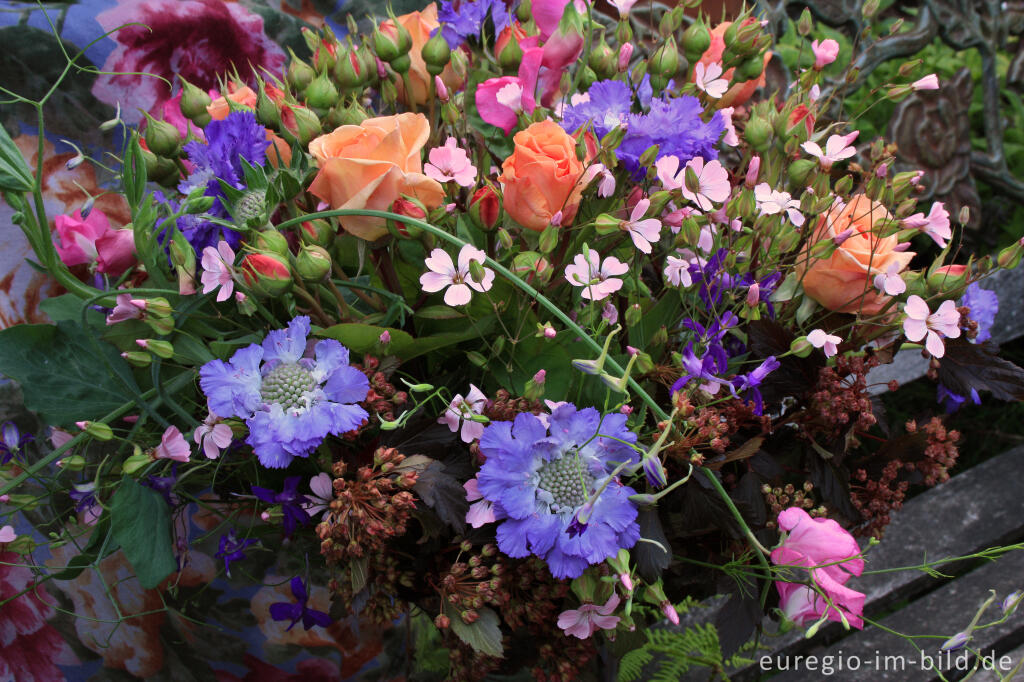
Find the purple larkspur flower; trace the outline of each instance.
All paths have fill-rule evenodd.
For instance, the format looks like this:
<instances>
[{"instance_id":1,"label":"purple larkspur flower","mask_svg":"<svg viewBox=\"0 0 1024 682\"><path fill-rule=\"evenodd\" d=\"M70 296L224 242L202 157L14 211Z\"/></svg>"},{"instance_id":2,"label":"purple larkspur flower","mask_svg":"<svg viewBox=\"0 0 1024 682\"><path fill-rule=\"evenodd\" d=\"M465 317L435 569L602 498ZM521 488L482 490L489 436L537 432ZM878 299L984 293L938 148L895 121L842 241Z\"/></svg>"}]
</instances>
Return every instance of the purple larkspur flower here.
<instances>
[{"instance_id":1,"label":"purple larkspur flower","mask_svg":"<svg viewBox=\"0 0 1024 682\"><path fill-rule=\"evenodd\" d=\"M172 492L173 488L177 481L177 471L178 463L174 462L172 466L170 475L164 477L152 475L148 476L146 480L141 484L156 491L162 495L166 503L170 506L174 506L177 501Z\"/></svg>"},{"instance_id":2,"label":"purple larkspur flower","mask_svg":"<svg viewBox=\"0 0 1024 682\"><path fill-rule=\"evenodd\" d=\"M233 527L229 532L221 536L218 550L215 554L215 558L222 558L224 562L226 576L231 577L230 569L232 562L244 560L246 558L245 549L259 541L253 538L238 538L235 530Z\"/></svg>"},{"instance_id":3,"label":"purple larkspur flower","mask_svg":"<svg viewBox=\"0 0 1024 682\"><path fill-rule=\"evenodd\" d=\"M314 626L329 627L333 621L328 614L308 607L308 593L305 585L301 578L297 576L292 578L290 585L295 602L278 602L270 605L269 613L274 621L291 621L285 631L289 630L301 621L305 630L309 630Z\"/></svg>"},{"instance_id":4,"label":"purple larkspur flower","mask_svg":"<svg viewBox=\"0 0 1024 682\"><path fill-rule=\"evenodd\" d=\"M955 412L967 402L968 398L976 405L981 405L981 400L978 391L972 387L970 391L970 396L965 396L952 392L940 382L937 386L937 402L944 406L945 412L948 414Z\"/></svg>"},{"instance_id":5,"label":"purple larkspur flower","mask_svg":"<svg viewBox=\"0 0 1024 682\"><path fill-rule=\"evenodd\" d=\"M746 393L746 397L754 406L754 413L759 416L763 414L763 399L759 387L766 377L782 365L774 356L768 356L757 368L746 374L738 375L731 380L734 387L733 394Z\"/></svg>"},{"instance_id":6,"label":"purple larkspur flower","mask_svg":"<svg viewBox=\"0 0 1024 682\"><path fill-rule=\"evenodd\" d=\"M637 436L626 428L626 414L603 415L593 408L578 409L568 402L553 410L546 425L537 416L527 413L517 415L513 422L491 421L480 439L480 449L487 458L478 475L478 490L493 506L496 519L502 520L495 533L500 550L509 556L519 558L533 554L544 559L555 578L576 578L587 568L633 546L639 538L636 507L628 498L636 492L611 475L618 463L638 464L638 455L625 443L634 443Z\"/></svg>"},{"instance_id":7,"label":"purple larkspur flower","mask_svg":"<svg viewBox=\"0 0 1024 682\"><path fill-rule=\"evenodd\" d=\"M311 358L306 356L307 338L310 331L310 319L304 315L292 320L286 329L270 331L261 345L253 344L235 352L229 362L214 360L200 368L200 385L208 400L211 411L221 418L235 416L245 420L249 430L247 440L262 464L269 468L284 468L296 457L307 457L329 434L338 435L357 429L369 414L357 404L365 398L369 390L369 382L363 373L349 365L349 351L335 339L316 341Z\"/></svg>"},{"instance_id":8,"label":"purple larkspur flower","mask_svg":"<svg viewBox=\"0 0 1024 682\"><path fill-rule=\"evenodd\" d=\"M468 39L479 36L489 14L494 25L495 36L508 26L510 21L509 12L505 0L441 0L438 15L442 34L452 50L458 49Z\"/></svg>"},{"instance_id":9,"label":"purple larkspur flower","mask_svg":"<svg viewBox=\"0 0 1024 682\"><path fill-rule=\"evenodd\" d=\"M999 303L998 296L995 291L982 289L976 281L967 287L960 301L959 305L970 308L969 318L978 323L978 332L975 342L982 343L991 338L991 329L999 309Z\"/></svg>"},{"instance_id":10,"label":"purple larkspur flower","mask_svg":"<svg viewBox=\"0 0 1024 682\"><path fill-rule=\"evenodd\" d=\"M33 440L32 434L22 434L15 423L8 421L3 424L0 428L0 465L8 463L12 458L20 453L24 445Z\"/></svg>"},{"instance_id":11,"label":"purple larkspur flower","mask_svg":"<svg viewBox=\"0 0 1024 682\"><path fill-rule=\"evenodd\" d=\"M257 486L251 486L252 493L263 502L273 505L280 505L282 513L282 522L286 538L290 537L298 525L306 525L312 520L306 510L308 499L305 495L298 492L298 488L301 477L295 476L286 478L280 493L270 489Z\"/></svg>"}]
</instances>

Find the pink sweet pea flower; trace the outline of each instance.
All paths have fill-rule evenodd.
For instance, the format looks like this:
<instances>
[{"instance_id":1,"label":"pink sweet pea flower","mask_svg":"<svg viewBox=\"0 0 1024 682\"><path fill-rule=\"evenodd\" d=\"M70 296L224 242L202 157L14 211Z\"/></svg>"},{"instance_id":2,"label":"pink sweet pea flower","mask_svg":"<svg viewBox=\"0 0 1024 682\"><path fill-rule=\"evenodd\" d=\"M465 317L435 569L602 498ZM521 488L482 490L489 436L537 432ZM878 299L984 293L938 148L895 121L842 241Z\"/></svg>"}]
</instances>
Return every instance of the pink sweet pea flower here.
<instances>
[{"instance_id":1,"label":"pink sweet pea flower","mask_svg":"<svg viewBox=\"0 0 1024 682\"><path fill-rule=\"evenodd\" d=\"M222 302L228 299L231 295L234 283L233 276L233 266L235 258L235 253L226 241L221 240L216 247L208 246L203 249L201 262L203 270L201 277L203 286L202 293L207 294L220 287L216 300Z\"/></svg>"},{"instance_id":2,"label":"pink sweet pea flower","mask_svg":"<svg viewBox=\"0 0 1024 682\"><path fill-rule=\"evenodd\" d=\"M720 63L714 62L706 65L702 62L698 62L695 67L695 84L697 88L703 91L710 97L717 99L722 97L729 88L729 80L721 77L724 71Z\"/></svg>"},{"instance_id":3,"label":"pink sweet pea flower","mask_svg":"<svg viewBox=\"0 0 1024 682\"><path fill-rule=\"evenodd\" d=\"M838 336L830 334L821 329L813 329L806 337L808 341L816 348L822 348L826 357L831 357L837 354L837 344L841 343L842 339Z\"/></svg>"},{"instance_id":4,"label":"pink sweet pea flower","mask_svg":"<svg viewBox=\"0 0 1024 682\"><path fill-rule=\"evenodd\" d=\"M210 411L204 422L195 429L193 436L194 442L202 447L205 455L209 459L217 459L223 450L231 444L233 437L231 429L227 424L221 422L220 417Z\"/></svg>"},{"instance_id":5,"label":"pink sweet pea flower","mask_svg":"<svg viewBox=\"0 0 1024 682\"><path fill-rule=\"evenodd\" d=\"M532 17L538 28L540 40L548 40L556 31L560 23L566 7L570 2L570 0L534 0L531 4ZM571 0L578 12L586 14L586 4L581 0Z\"/></svg>"},{"instance_id":6,"label":"pink sweet pea flower","mask_svg":"<svg viewBox=\"0 0 1024 682\"><path fill-rule=\"evenodd\" d=\"M310 517L324 511L323 518L326 519L331 501L334 499L333 480L327 473L321 472L317 476L311 477L309 485L313 494L304 496L309 502L302 507Z\"/></svg>"},{"instance_id":7,"label":"pink sweet pea flower","mask_svg":"<svg viewBox=\"0 0 1024 682\"><path fill-rule=\"evenodd\" d=\"M623 222L622 228L628 232L636 247L645 254L650 254L652 250L651 244L658 241L661 229L661 221L655 218L642 219L650 207L650 200L644 197L634 206L629 220Z\"/></svg>"},{"instance_id":8,"label":"pink sweet pea flower","mask_svg":"<svg viewBox=\"0 0 1024 682\"><path fill-rule=\"evenodd\" d=\"M53 220L58 239L55 243L55 247L62 262L67 266L94 263L98 256L96 240L111 231L108 219L102 211L94 208L84 219L78 209L71 215L59 215Z\"/></svg>"},{"instance_id":9,"label":"pink sweet pea flower","mask_svg":"<svg viewBox=\"0 0 1024 682\"><path fill-rule=\"evenodd\" d=\"M133 267L136 261L134 238L134 231L130 229L112 229L99 237L95 243L97 251L97 272L104 273L117 277Z\"/></svg>"},{"instance_id":10,"label":"pink sweet pea flower","mask_svg":"<svg viewBox=\"0 0 1024 682\"><path fill-rule=\"evenodd\" d=\"M565 268L565 277L571 285L584 288L581 294L583 298L596 301L602 300L622 287L623 282L615 276L624 274L629 270L628 265L621 263L616 257L608 257L601 263L599 254L592 250L587 250L586 254L577 254L574 258L574 263Z\"/></svg>"},{"instance_id":11,"label":"pink sweet pea flower","mask_svg":"<svg viewBox=\"0 0 1024 682\"><path fill-rule=\"evenodd\" d=\"M889 266L886 272L876 275L873 282L875 287L880 291L892 296L903 294L906 290L906 284L900 275L901 266L899 262L893 262Z\"/></svg>"},{"instance_id":12,"label":"pink sweet pea flower","mask_svg":"<svg viewBox=\"0 0 1024 682\"><path fill-rule=\"evenodd\" d=\"M518 113L532 114L536 106L535 94L543 53L541 48L525 48L517 76L507 76L489 79L481 83L476 90L475 103L482 119L486 122L502 129L506 135L518 124Z\"/></svg>"},{"instance_id":13,"label":"pink sweet pea flower","mask_svg":"<svg viewBox=\"0 0 1024 682\"><path fill-rule=\"evenodd\" d=\"M835 61L840 50L839 44L836 40L830 39L826 39L820 42L816 40L812 42L811 46L815 59L814 69L818 71Z\"/></svg>"},{"instance_id":14,"label":"pink sweet pea flower","mask_svg":"<svg viewBox=\"0 0 1024 682\"><path fill-rule=\"evenodd\" d=\"M484 424L473 420L473 415L481 415L487 401L486 397L479 388L470 383L470 390L466 398L459 394L454 397L445 412L438 418L437 423L446 424L453 433L458 431L461 423L461 429L460 436L463 442L469 443L480 438L484 430Z\"/></svg>"},{"instance_id":15,"label":"pink sweet pea flower","mask_svg":"<svg viewBox=\"0 0 1024 682\"><path fill-rule=\"evenodd\" d=\"M661 158L656 163L657 176L666 189L679 189L685 198L697 204L701 210L708 211L714 208L713 202L720 203L728 199L731 189L728 178L728 173L717 159L706 163L700 156L692 159L680 170L678 157L670 155ZM685 186L685 168L691 168L698 178L698 187L696 193Z\"/></svg>"},{"instance_id":16,"label":"pink sweet pea flower","mask_svg":"<svg viewBox=\"0 0 1024 682\"><path fill-rule=\"evenodd\" d=\"M580 639L586 639L599 629L612 630L616 628L620 618L612 615L621 600L615 592L602 607L589 603L581 605L578 609L566 610L559 614L557 622L559 628L565 631L566 635L572 635Z\"/></svg>"},{"instance_id":17,"label":"pink sweet pea flower","mask_svg":"<svg viewBox=\"0 0 1024 682\"><path fill-rule=\"evenodd\" d=\"M859 136L859 131L855 131L846 135L831 135L828 139L824 150L814 141L805 141L801 146L807 153L817 158L822 169L828 172L835 162L849 158L856 154L856 149L850 144Z\"/></svg>"},{"instance_id":18,"label":"pink sweet pea flower","mask_svg":"<svg viewBox=\"0 0 1024 682\"><path fill-rule=\"evenodd\" d=\"M424 262L430 271L422 275L420 279L421 287L427 292L437 292L447 287L444 298L446 305L454 306L467 304L471 300L472 291L485 292L491 288L495 276L493 270L483 267L484 279L478 283L470 276L470 261L476 261L482 264L486 256L485 252L467 244L460 250L457 267L448 253L438 248L434 249Z\"/></svg>"},{"instance_id":19,"label":"pink sweet pea flower","mask_svg":"<svg viewBox=\"0 0 1024 682\"><path fill-rule=\"evenodd\" d=\"M161 444L154 449L153 456L154 459L168 459L183 463L188 463L190 456L190 447L177 427L172 425L166 429L161 438Z\"/></svg>"},{"instance_id":20,"label":"pink sweet pea flower","mask_svg":"<svg viewBox=\"0 0 1024 682\"><path fill-rule=\"evenodd\" d=\"M921 230L935 241L940 248L945 248L952 234L948 212L945 208L943 202L934 202L927 217L922 213L916 213L902 220L901 225L908 228Z\"/></svg>"},{"instance_id":21,"label":"pink sweet pea flower","mask_svg":"<svg viewBox=\"0 0 1024 682\"><path fill-rule=\"evenodd\" d=\"M448 137L444 146L431 149L429 153L429 162L424 167L424 173L429 177L440 183L453 181L464 187L470 187L475 184L477 169L471 163L466 151L458 146L458 141L453 137Z\"/></svg>"},{"instance_id":22,"label":"pink sweet pea flower","mask_svg":"<svg viewBox=\"0 0 1024 682\"><path fill-rule=\"evenodd\" d=\"M18 537L11 525L4 525L0 530L0 544L3 544L12 542Z\"/></svg>"},{"instance_id":23,"label":"pink sweet pea flower","mask_svg":"<svg viewBox=\"0 0 1024 682\"><path fill-rule=\"evenodd\" d=\"M780 581L775 582L780 595L780 605L787 616L801 626L825 616L830 620L840 622L844 619L853 627L863 629L862 615L865 595L845 586L850 577L862 575L864 564L859 548L853 537L834 520L821 518L812 519L803 509L792 507L780 513L778 519L779 530L789 532L779 547L771 552L771 561L778 565L802 566L808 569L811 581L829 597L834 607L829 607L826 601L805 585Z\"/></svg>"},{"instance_id":24,"label":"pink sweet pea flower","mask_svg":"<svg viewBox=\"0 0 1024 682\"><path fill-rule=\"evenodd\" d=\"M925 338L925 348L936 359L944 356L944 345L941 338L957 338L960 334L960 314L956 308L956 303L951 300L944 301L934 313L930 313L927 303L918 295L911 295L903 309L907 316L903 323L904 334L910 342L918 342Z\"/></svg>"},{"instance_id":25,"label":"pink sweet pea flower","mask_svg":"<svg viewBox=\"0 0 1024 682\"><path fill-rule=\"evenodd\" d=\"M467 501L472 503L466 515L465 521L475 528L479 528L486 524L496 521L496 517L493 510L493 504L489 501L483 498L482 494L479 492L477 479L475 477L463 483L465 488Z\"/></svg>"},{"instance_id":26,"label":"pink sweet pea flower","mask_svg":"<svg viewBox=\"0 0 1024 682\"><path fill-rule=\"evenodd\" d=\"M773 190L768 183L760 183L754 188L756 204L760 215L773 215L785 212L790 221L797 227L801 227L806 220L800 210L800 202L792 197L788 192Z\"/></svg>"},{"instance_id":27,"label":"pink sweet pea flower","mask_svg":"<svg viewBox=\"0 0 1024 682\"><path fill-rule=\"evenodd\" d=\"M116 298L116 304L111 313L106 316L106 325L113 325L131 319L142 319L145 313L144 306L136 305L136 303L144 303L144 301L133 299L130 294L119 294Z\"/></svg>"},{"instance_id":28,"label":"pink sweet pea flower","mask_svg":"<svg viewBox=\"0 0 1024 682\"><path fill-rule=\"evenodd\" d=\"M918 80L911 84L911 88L914 90L935 90L939 89L939 82L937 77L934 73L926 76Z\"/></svg>"}]
</instances>

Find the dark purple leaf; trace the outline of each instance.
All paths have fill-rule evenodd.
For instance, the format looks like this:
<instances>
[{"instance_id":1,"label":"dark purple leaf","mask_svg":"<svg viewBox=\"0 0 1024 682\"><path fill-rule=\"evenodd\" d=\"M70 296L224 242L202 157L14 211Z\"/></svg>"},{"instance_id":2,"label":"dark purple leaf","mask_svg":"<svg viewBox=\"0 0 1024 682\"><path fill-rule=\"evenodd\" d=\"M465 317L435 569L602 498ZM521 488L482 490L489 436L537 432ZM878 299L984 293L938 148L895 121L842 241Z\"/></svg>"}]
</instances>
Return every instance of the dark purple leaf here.
<instances>
[{"instance_id":1,"label":"dark purple leaf","mask_svg":"<svg viewBox=\"0 0 1024 682\"><path fill-rule=\"evenodd\" d=\"M962 339L954 342L947 341L945 356L939 361L938 380L954 393L964 396L969 396L972 389L991 392L994 397L1004 400L1024 400L1024 369L996 355L997 349L987 344L973 344Z\"/></svg>"}]
</instances>

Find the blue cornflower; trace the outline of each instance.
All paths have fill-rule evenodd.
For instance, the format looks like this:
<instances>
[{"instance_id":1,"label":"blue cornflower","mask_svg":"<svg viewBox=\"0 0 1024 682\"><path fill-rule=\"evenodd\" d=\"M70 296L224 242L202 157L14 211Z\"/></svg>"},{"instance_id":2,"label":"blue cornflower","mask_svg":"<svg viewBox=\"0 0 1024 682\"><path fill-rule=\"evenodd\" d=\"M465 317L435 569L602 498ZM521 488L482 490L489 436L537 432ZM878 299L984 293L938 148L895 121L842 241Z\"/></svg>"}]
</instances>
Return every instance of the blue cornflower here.
<instances>
[{"instance_id":1,"label":"blue cornflower","mask_svg":"<svg viewBox=\"0 0 1024 682\"><path fill-rule=\"evenodd\" d=\"M366 397L370 386L365 375L349 365L349 351L336 340L328 339L317 342L311 358L306 356L307 337L310 330L310 318L301 315L290 322L287 329L270 331L261 345L252 344L235 352L229 362L214 360L200 368L200 385L208 400L211 411L221 417L235 416L245 420L249 430L246 442L252 446L261 463L268 468L284 468L295 457L307 457L329 434L338 435L357 429L369 414L357 404Z\"/></svg>"},{"instance_id":2,"label":"blue cornflower","mask_svg":"<svg viewBox=\"0 0 1024 682\"><path fill-rule=\"evenodd\" d=\"M533 554L544 559L555 578L577 578L587 568L633 546L639 538L636 506L628 498L636 492L610 474L619 463L639 464L638 455L625 443L634 443L637 436L626 428L626 415L618 414L601 415L593 408L578 410L573 404L564 404L552 411L548 428L535 414L518 414L513 422L490 422L480 440L480 449L487 458L477 477L480 494L492 504L496 518L505 520L496 529L498 547L508 556L520 558Z\"/></svg>"},{"instance_id":3,"label":"blue cornflower","mask_svg":"<svg viewBox=\"0 0 1024 682\"><path fill-rule=\"evenodd\" d=\"M291 621L286 631L291 630L301 619L304 629L309 630L315 625L328 628L333 622L328 614L308 607L308 594L304 582L297 576L291 579L291 590L296 602L278 602L270 605L269 613L274 621Z\"/></svg>"},{"instance_id":4,"label":"blue cornflower","mask_svg":"<svg viewBox=\"0 0 1024 682\"><path fill-rule=\"evenodd\" d=\"M246 557L244 550L259 541L252 538L245 538L239 539L233 527L229 532L221 536L218 550L215 554L215 558L223 558L224 561L226 576L231 577L230 566L232 562L244 560Z\"/></svg>"},{"instance_id":5,"label":"blue cornflower","mask_svg":"<svg viewBox=\"0 0 1024 682\"><path fill-rule=\"evenodd\" d=\"M280 505L282 514L282 521L285 537L290 537L298 525L306 525L312 520L306 511L308 503L308 498L298 492L298 487L301 477L295 476L285 479L282 491L278 493L272 490L258 486L251 486L251 491L257 498L266 503Z\"/></svg>"},{"instance_id":6,"label":"blue cornflower","mask_svg":"<svg viewBox=\"0 0 1024 682\"><path fill-rule=\"evenodd\" d=\"M967 287L960 301L960 305L970 308L969 318L978 323L978 332L975 342L981 343L991 338L991 329L999 308L998 295L994 291L982 289L978 283L974 282Z\"/></svg>"},{"instance_id":7,"label":"blue cornflower","mask_svg":"<svg viewBox=\"0 0 1024 682\"><path fill-rule=\"evenodd\" d=\"M236 111L221 120L211 121L204 129L206 144L195 140L186 144L184 149L194 166L188 177L179 183L178 189L184 196L202 188L203 195L216 198L207 215L228 220L228 212L222 202L223 193L218 178L239 189L244 188L241 158L253 165L263 165L268 145L265 128L257 122L255 115L250 112ZM215 246L222 238L233 248L237 247L241 238L240 233L234 230L226 230L198 215L185 215L178 219L178 227L199 256L205 246Z\"/></svg>"},{"instance_id":8,"label":"blue cornflower","mask_svg":"<svg viewBox=\"0 0 1024 682\"><path fill-rule=\"evenodd\" d=\"M7 421L0 428L0 465L8 463L14 456L19 454L24 445L33 440L32 434L22 434L17 426L13 422Z\"/></svg>"},{"instance_id":9,"label":"blue cornflower","mask_svg":"<svg viewBox=\"0 0 1024 682\"><path fill-rule=\"evenodd\" d=\"M451 49L458 49L467 39L479 36L489 13L495 28L495 36L509 25L509 12L504 0L442 0L438 12L438 20L441 25L442 34Z\"/></svg>"}]
</instances>

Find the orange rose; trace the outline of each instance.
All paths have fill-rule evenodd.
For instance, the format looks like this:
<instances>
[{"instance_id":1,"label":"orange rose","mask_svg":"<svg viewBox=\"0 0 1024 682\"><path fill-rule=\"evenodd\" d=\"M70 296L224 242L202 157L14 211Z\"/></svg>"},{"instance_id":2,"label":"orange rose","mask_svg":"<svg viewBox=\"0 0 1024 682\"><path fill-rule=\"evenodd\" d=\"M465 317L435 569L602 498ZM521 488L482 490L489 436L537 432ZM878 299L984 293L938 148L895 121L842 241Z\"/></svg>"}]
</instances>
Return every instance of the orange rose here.
<instances>
[{"instance_id":1,"label":"orange rose","mask_svg":"<svg viewBox=\"0 0 1024 682\"><path fill-rule=\"evenodd\" d=\"M874 286L873 280L877 274L887 274L892 265L897 273L905 269L915 254L907 251L896 251L898 242L895 236L880 238L874 231L874 223L891 218L884 206L861 194L856 196L836 215L834 210L820 218L814 237L801 254L798 262L806 263L814 243L833 238L851 229L848 238L827 258L810 260L809 266L804 265L803 286L806 293L825 307L836 312L853 313L860 311L866 315L877 314L889 300L889 296L879 293Z\"/></svg>"},{"instance_id":2,"label":"orange rose","mask_svg":"<svg viewBox=\"0 0 1024 682\"><path fill-rule=\"evenodd\" d=\"M359 125L344 125L311 141L309 151L316 158L320 170L310 187L310 192L336 209L358 209L387 210L403 194L415 197L429 209L439 206L444 198L444 190L440 184L422 173L421 151L429 136L429 123L423 114L404 113L400 115L367 119ZM346 216L338 219L345 231L371 242L387 234L385 219L366 216Z\"/></svg>"},{"instance_id":3,"label":"orange rose","mask_svg":"<svg viewBox=\"0 0 1024 682\"><path fill-rule=\"evenodd\" d=\"M584 186L580 181L585 165L576 156L576 141L557 124L548 120L532 124L514 136L514 152L502 164L502 174L498 179L503 185L505 211L525 228L540 232L550 224L553 216L561 210L561 225L570 225L575 216Z\"/></svg>"},{"instance_id":4,"label":"orange rose","mask_svg":"<svg viewBox=\"0 0 1024 682\"><path fill-rule=\"evenodd\" d=\"M716 105L719 108L741 105L751 98L759 86L764 86L767 81L763 70L759 79L733 84L719 100ZM711 43L698 62L705 65L715 62L721 64L723 52L725 48L724 35L733 22L722 22L710 30L711 38ZM724 72L723 77L731 81L736 68L730 68ZM766 68L771 57L770 53L765 53L763 62ZM756 20L748 18L748 23Z\"/></svg>"},{"instance_id":5,"label":"orange rose","mask_svg":"<svg viewBox=\"0 0 1024 682\"><path fill-rule=\"evenodd\" d=\"M421 11L416 11L397 17L397 21L409 32L412 40L412 47L409 55L411 62L409 77L413 98L416 104L425 104L428 100L429 86L433 79L427 71L425 62L422 56L423 48L431 36L431 32L439 28L436 5L432 3ZM449 62L441 73L441 77L449 91L453 93L461 87L464 79L456 73ZM393 28L389 31L387 27L394 24L389 18L381 24L381 30L387 33L393 32ZM400 96L405 99L403 82L399 80L397 84Z\"/></svg>"},{"instance_id":6,"label":"orange rose","mask_svg":"<svg viewBox=\"0 0 1024 682\"><path fill-rule=\"evenodd\" d=\"M230 114L231 110L228 100L253 110L257 107L258 95L253 89L247 86L231 90L226 97L222 96L212 101L207 107L207 111L213 120L223 120ZM282 138L268 128L265 135L275 149L268 148L266 155L272 166L278 167L279 156L283 166L290 166L292 157L290 145ZM267 86L267 91L275 101L274 92L280 93L283 100L283 93L272 86Z\"/></svg>"}]
</instances>

